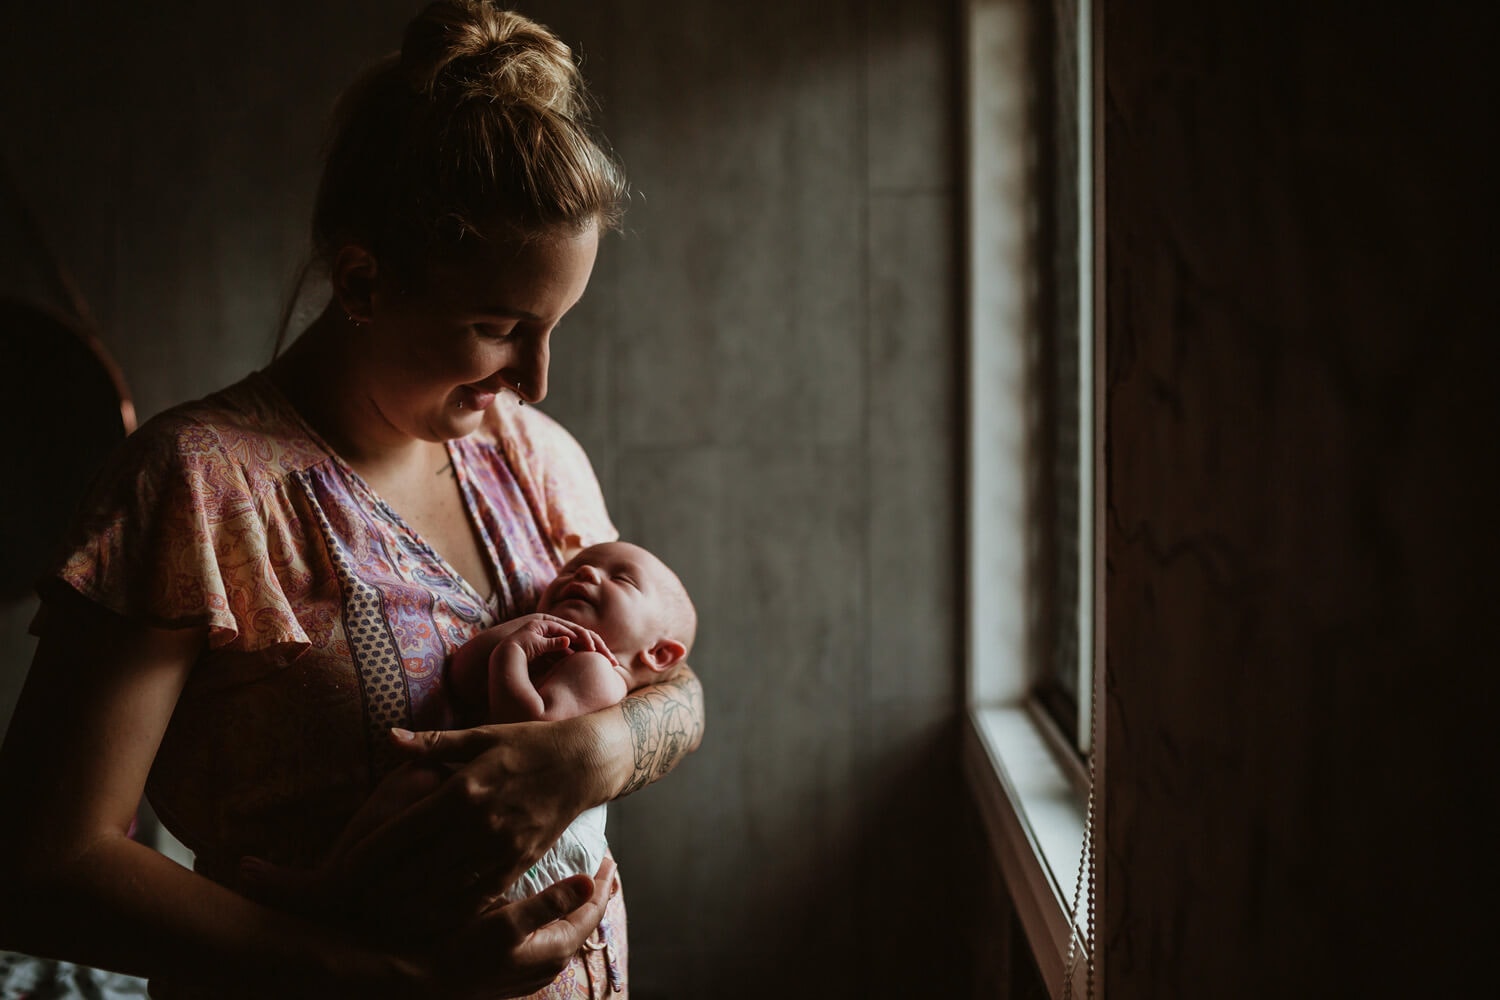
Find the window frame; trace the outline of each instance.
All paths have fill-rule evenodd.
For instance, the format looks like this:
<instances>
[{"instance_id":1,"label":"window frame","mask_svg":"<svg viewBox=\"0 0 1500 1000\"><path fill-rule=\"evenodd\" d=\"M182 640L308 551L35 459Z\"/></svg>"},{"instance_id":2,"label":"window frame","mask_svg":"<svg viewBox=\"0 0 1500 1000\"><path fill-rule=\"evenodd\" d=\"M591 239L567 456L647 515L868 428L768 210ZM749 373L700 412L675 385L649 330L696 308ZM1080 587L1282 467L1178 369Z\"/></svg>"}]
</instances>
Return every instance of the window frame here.
<instances>
[{"instance_id":1,"label":"window frame","mask_svg":"<svg viewBox=\"0 0 1500 1000\"><path fill-rule=\"evenodd\" d=\"M1051 642L1038 642L1035 622L1038 570L1035 499L1027 485L1036 446L1037 379L1028 345L1042 320L1027 294L1037 265L1030 203L1038 191L1031 151L1037 135L1029 111L1036 94L1033 41L1037 3L1056 13L1068 0L965 0L962 27L965 85L967 324L967 636L969 715L964 738L964 768L1026 939L1049 990L1060 996L1074 929L1070 910L1078 881L1089 794L1088 737L1095 739L1093 781L1102 798L1104 718L1089 719L1090 704L1104 706L1102 661L1103 613L1103 462L1102 365L1087 363L1080 371L1079 480L1094 487L1079 527L1080 593L1089 597L1078 619L1079 689L1078 744L1070 742L1035 694ZM1078 62L1080 183L1078 271L1082 358L1103 358L1102 209L1099 4L1076 0L1084 58ZM1095 858L1101 856L1104 811L1100 802L1094 824ZM1086 961L1074 965L1074 995L1084 996ZM1095 954L1094 996L1102 995L1102 962ZM1077 941L1086 948L1086 913L1080 913Z\"/></svg>"}]
</instances>

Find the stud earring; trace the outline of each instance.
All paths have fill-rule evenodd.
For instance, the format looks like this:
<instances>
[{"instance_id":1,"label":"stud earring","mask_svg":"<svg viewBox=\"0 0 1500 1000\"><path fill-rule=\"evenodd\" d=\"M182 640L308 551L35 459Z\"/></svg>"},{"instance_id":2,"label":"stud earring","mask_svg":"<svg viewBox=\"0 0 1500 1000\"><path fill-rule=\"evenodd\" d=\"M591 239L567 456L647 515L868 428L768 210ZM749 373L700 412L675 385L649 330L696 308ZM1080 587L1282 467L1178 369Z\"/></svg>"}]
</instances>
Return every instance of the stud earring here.
<instances>
[{"instance_id":1,"label":"stud earring","mask_svg":"<svg viewBox=\"0 0 1500 1000\"><path fill-rule=\"evenodd\" d=\"M525 401L521 394L521 384L519 381L515 384L518 406L525 406Z\"/></svg>"}]
</instances>

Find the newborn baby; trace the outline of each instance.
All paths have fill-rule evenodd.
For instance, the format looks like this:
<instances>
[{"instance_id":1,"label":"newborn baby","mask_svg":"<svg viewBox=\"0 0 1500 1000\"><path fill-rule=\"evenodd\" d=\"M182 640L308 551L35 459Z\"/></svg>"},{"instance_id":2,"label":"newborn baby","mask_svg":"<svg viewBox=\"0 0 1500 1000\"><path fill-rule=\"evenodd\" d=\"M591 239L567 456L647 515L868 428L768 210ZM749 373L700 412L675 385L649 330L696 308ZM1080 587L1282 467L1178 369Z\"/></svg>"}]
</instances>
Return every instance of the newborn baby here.
<instances>
[{"instance_id":1,"label":"newborn baby","mask_svg":"<svg viewBox=\"0 0 1500 1000\"><path fill-rule=\"evenodd\" d=\"M665 678L690 650L696 632L696 612L680 580L664 563L638 545L611 541L585 548L562 568L540 597L537 614L522 616L483 631L455 651L448 667L448 680L460 725L561 720L616 705L631 691ZM503 894L508 901L525 898L570 875L595 874L608 847L604 835L605 807L599 806L579 816L541 860ZM416 800L433 791L447 775L426 765L408 764L397 769L364 804L341 836L341 844L352 844Z\"/></svg>"},{"instance_id":2,"label":"newborn baby","mask_svg":"<svg viewBox=\"0 0 1500 1000\"><path fill-rule=\"evenodd\" d=\"M659 680L685 657L694 637L697 614L677 575L651 553L628 542L610 542L588 547L567 563L543 592L536 615L526 616L482 632L454 652L448 675L457 707L470 716L465 722L551 721L575 717L618 703L628 692ZM595 650L587 636L548 619L549 614L595 634L607 648ZM525 629L515 630L516 622L527 622Z\"/></svg>"},{"instance_id":3,"label":"newborn baby","mask_svg":"<svg viewBox=\"0 0 1500 1000\"><path fill-rule=\"evenodd\" d=\"M629 692L662 679L688 654L696 631L696 611L678 577L649 551L625 542L608 542L586 548L563 567L539 598L538 613L481 632L454 653L448 672L455 702L465 722L555 721L585 714L619 703ZM523 899L574 873L594 874L608 849L604 834L605 807L599 806L580 815L547 854L505 893L506 899Z\"/></svg>"}]
</instances>

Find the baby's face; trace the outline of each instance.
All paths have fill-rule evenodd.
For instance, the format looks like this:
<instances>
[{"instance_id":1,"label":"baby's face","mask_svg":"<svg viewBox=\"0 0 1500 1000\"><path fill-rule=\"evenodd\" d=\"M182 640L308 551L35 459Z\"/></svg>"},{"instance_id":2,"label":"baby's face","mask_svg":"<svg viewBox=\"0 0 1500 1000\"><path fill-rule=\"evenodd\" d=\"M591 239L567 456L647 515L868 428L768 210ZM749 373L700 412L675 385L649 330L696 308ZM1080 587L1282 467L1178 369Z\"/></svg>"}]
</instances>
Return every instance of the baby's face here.
<instances>
[{"instance_id":1,"label":"baby's face","mask_svg":"<svg viewBox=\"0 0 1500 1000\"><path fill-rule=\"evenodd\" d=\"M629 543L613 542L588 547L566 564L542 594L537 610L574 622L598 633L622 664L628 664L639 653L663 638L661 622L662 601L670 588L681 586L668 568L647 551Z\"/></svg>"}]
</instances>

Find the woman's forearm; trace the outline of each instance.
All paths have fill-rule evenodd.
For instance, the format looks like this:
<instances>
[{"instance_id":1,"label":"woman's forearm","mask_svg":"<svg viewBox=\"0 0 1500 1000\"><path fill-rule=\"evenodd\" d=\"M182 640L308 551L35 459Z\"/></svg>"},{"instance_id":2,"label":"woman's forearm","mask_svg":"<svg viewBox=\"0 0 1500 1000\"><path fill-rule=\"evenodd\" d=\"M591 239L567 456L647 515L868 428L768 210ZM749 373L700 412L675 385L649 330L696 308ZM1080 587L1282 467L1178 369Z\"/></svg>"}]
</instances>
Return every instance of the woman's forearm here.
<instances>
[{"instance_id":1,"label":"woman's forearm","mask_svg":"<svg viewBox=\"0 0 1500 1000\"><path fill-rule=\"evenodd\" d=\"M0 947L178 983L210 995L312 997L347 995L394 997L420 995L414 965L357 945L349 936L257 904L183 868L146 847L121 836L105 836L85 849L20 851L0 864L6 888L0 907Z\"/></svg>"},{"instance_id":2,"label":"woman's forearm","mask_svg":"<svg viewBox=\"0 0 1500 1000\"><path fill-rule=\"evenodd\" d=\"M378 983L387 972L398 983L398 965L330 931L257 905L127 838L153 758L205 636L199 629L166 630L139 625L83 605L60 605L53 613L65 615L44 632L0 751L0 800L8 809L0 829L0 948L208 987L210 995L237 995L237 987L261 986L261 995L346 995L326 988L343 978L362 995L394 995Z\"/></svg>"},{"instance_id":3,"label":"woman's forearm","mask_svg":"<svg viewBox=\"0 0 1500 1000\"><path fill-rule=\"evenodd\" d=\"M605 759L612 765L611 774L614 797L625 796L655 781L670 771L688 754L700 745L704 733L705 716L702 686L691 669L684 664L670 679L639 689L621 702L618 713L606 713L607 726L602 737L606 742Z\"/></svg>"}]
</instances>

